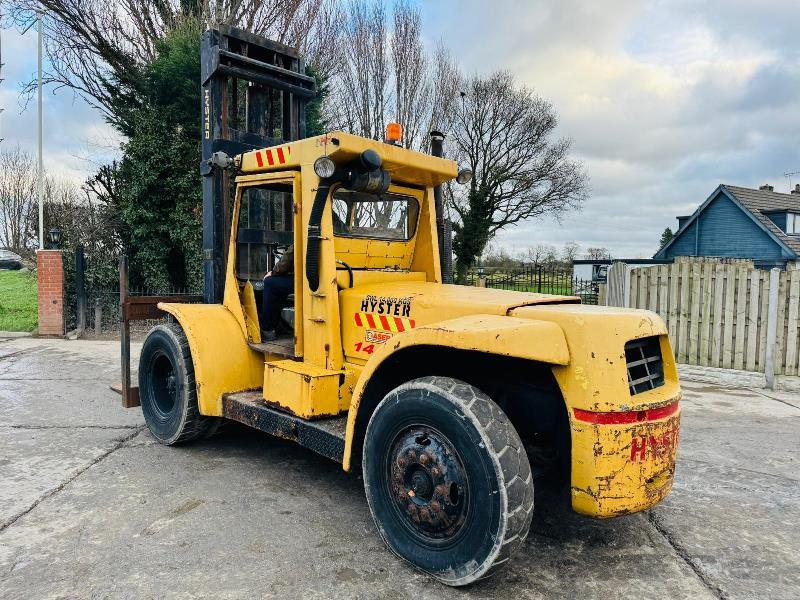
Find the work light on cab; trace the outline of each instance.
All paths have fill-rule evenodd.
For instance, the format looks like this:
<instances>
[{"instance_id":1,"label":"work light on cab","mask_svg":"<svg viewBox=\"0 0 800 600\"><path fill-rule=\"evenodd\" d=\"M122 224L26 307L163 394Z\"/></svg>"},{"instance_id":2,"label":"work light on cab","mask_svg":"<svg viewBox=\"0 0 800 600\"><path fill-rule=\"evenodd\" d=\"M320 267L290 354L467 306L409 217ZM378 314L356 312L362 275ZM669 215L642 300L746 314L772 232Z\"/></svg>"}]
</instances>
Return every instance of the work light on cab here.
<instances>
[{"instance_id":1,"label":"work light on cab","mask_svg":"<svg viewBox=\"0 0 800 600\"><path fill-rule=\"evenodd\" d=\"M472 170L468 168L462 168L458 173L456 179L457 183L463 185L471 181L473 174Z\"/></svg>"},{"instance_id":2,"label":"work light on cab","mask_svg":"<svg viewBox=\"0 0 800 600\"><path fill-rule=\"evenodd\" d=\"M336 164L329 156L323 156L316 159L314 163L314 171L318 177L325 179L333 176L336 168Z\"/></svg>"}]
</instances>

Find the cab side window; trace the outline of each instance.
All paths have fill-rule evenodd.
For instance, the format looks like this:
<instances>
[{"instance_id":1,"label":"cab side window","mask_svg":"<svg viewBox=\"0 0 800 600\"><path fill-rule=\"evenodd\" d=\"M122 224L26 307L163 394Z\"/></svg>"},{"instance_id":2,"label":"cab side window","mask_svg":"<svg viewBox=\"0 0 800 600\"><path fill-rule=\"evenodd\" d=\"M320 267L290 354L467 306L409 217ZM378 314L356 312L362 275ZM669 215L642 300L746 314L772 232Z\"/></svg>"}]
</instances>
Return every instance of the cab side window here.
<instances>
[{"instance_id":1,"label":"cab side window","mask_svg":"<svg viewBox=\"0 0 800 600\"><path fill-rule=\"evenodd\" d=\"M289 245L293 243L292 225L293 221L293 189L291 183L276 183L244 189L242 196L237 234L237 277L241 280L260 281L274 265Z\"/></svg>"}]
</instances>

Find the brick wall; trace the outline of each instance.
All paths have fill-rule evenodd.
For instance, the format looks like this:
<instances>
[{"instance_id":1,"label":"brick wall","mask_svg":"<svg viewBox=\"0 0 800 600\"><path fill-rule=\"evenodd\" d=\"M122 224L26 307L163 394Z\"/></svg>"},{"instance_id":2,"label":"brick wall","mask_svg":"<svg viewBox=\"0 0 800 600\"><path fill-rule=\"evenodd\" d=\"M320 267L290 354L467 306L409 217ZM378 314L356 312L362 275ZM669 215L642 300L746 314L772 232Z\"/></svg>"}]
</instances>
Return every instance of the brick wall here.
<instances>
[{"instance_id":1,"label":"brick wall","mask_svg":"<svg viewBox=\"0 0 800 600\"><path fill-rule=\"evenodd\" d=\"M59 336L64 336L64 276L62 254L60 250L38 250L37 255L38 304L38 330L40 335Z\"/></svg>"}]
</instances>

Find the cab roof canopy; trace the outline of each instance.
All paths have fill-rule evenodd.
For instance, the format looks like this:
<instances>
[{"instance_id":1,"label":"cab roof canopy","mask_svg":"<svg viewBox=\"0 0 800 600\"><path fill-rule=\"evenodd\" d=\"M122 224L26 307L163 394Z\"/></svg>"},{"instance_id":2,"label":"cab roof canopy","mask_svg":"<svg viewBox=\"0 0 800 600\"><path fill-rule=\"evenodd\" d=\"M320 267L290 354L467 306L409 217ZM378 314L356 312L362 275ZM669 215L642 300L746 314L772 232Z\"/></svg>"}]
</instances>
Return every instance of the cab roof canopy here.
<instances>
[{"instance_id":1,"label":"cab roof canopy","mask_svg":"<svg viewBox=\"0 0 800 600\"><path fill-rule=\"evenodd\" d=\"M339 165L345 165L357 157L363 150L371 149L377 152L383 160L383 168L389 171L393 182L426 187L438 185L455 178L458 172L458 167L456 162L374 140L338 131L327 134L259 150L247 152L241 155L240 171L247 174L292 169L312 165L317 158L327 155Z\"/></svg>"}]
</instances>

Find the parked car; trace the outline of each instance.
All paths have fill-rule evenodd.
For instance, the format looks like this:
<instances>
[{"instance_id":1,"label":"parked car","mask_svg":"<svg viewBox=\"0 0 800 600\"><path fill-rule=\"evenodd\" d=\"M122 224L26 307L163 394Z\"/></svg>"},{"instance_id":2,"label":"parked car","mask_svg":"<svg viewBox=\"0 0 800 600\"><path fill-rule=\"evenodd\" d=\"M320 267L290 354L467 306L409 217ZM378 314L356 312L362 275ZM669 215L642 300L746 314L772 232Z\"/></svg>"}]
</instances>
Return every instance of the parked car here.
<instances>
[{"instance_id":1,"label":"parked car","mask_svg":"<svg viewBox=\"0 0 800 600\"><path fill-rule=\"evenodd\" d=\"M0 249L0 269L14 270L18 270L22 268L22 258L17 254L6 249Z\"/></svg>"}]
</instances>

